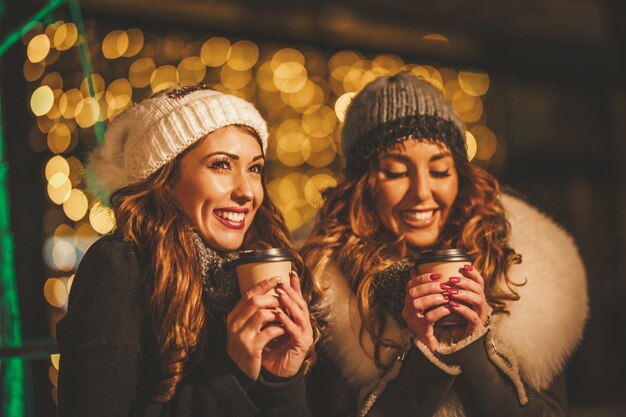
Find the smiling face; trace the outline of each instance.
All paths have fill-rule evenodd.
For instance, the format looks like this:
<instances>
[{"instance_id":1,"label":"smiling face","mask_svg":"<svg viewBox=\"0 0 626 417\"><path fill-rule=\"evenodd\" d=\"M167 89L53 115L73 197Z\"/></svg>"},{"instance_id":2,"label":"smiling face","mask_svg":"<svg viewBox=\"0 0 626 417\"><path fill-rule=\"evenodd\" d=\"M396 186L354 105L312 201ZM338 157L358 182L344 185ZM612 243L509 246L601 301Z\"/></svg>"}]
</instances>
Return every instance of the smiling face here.
<instances>
[{"instance_id":1,"label":"smiling face","mask_svg":"<svg viewBox=\"0 0 626 417\"><path fill-rule=\"evenodd\" d=\"M260 144L254 136L235 126L227 126L210 133L182 157L180 173L172 188L175 202L188 218L205 243L217 251L230 251L238 249L242 243L246 232L250 226L258 209L264 198L262 179L264 160Z\"/></svg>"},{"instance_id":2,"label":"smiling face","mask_svg":"<svg viewBox=\"0 0 626 417\"><path fill-rule=\"evenodd\" d=\"M374 195L376 211L383 225L397 237L404 236L408 245L415 248L425 248L434 245L444 226L458 193L458 175L452 155L447 147L433 142L409 139L399 143L385 151L379 152Z\"/></svg>"}]
</instances>

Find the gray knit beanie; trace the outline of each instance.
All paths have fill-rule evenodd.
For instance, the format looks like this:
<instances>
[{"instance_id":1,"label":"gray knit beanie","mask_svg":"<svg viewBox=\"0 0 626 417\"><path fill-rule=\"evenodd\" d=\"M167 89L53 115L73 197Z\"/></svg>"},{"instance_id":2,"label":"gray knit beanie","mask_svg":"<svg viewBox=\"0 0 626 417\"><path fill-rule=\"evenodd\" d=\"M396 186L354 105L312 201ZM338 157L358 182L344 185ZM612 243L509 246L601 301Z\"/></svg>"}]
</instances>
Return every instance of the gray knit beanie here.
<instances>
[{"instance_id":1,"label":"gray knit beanie","mask_svg":"<svg viewBox=\"0 0 626 417\"><path fill-rule=\"evenodd\" d=\"M204 85L194 85L164 91L144 100L123 112L110 123L105 134L104 142L90 153L85 173L85 178L89 189L96 194L106 203L115 190L144 179L175 158L186 149L208 134L220 128L230 125L243 125L254 129L261 141L263 153L267 152L268 134L266 122L252 104L238 97L215 91Z\"/></svg>"},{"instance_id":2,"label":"gray knit beanie","mask_svg":"<svg viewBox=\"0 0 626 417\"><path fill-rule=\"evenodd\" d=\"M366 166L371 157L377 153L411 137L445 143L456 157L468 160L465 142L465 128L463 123L442 94L428 82L408 72L402 72L391 76L384 76L376 79L370 83L354 97L347 110L342 133L342 146L345 164L345 173L349 176L359 175Z\"/></svg>"}]
</instances>

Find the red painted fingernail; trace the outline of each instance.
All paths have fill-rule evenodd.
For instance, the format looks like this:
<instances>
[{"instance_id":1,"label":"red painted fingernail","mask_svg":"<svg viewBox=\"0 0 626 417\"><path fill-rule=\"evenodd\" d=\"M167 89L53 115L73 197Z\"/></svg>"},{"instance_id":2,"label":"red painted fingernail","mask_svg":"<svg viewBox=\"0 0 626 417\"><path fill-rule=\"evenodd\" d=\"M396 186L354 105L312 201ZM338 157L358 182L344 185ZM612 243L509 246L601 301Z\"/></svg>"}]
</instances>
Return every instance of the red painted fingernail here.
<instances>
[{"instance_id":1,"label":"red painted fingernail","mask_svg":"<svg viewBox=\"0 0 626 417\"><path fill-rule=\"evenodd\" d=\"M441 278L442 276L441 274L437 273L433 273L429 275L429 278L432 280L437 280Z\"/></svg>"},{"instance_id":2,"label":"red painted fingernail","mask_svg":"<svg viewBox=\"0 0 626 417\"><path fill-rule=\"evenodd\" d=\"M449 279L449 283L450 282L454 284L457 284L461 282L461 278L459 277L450 277Z\"/></svg>"},{"instance_id":3,"label":"red painted fingernail","mask_svg":"<svg viewBox=\"0 0 626 417\"><path fill-rule=\"evenodd\" d=\"M445 294L441 295L443 296L444 300L448 301L449 300L449 296Z\"/></svg>"},{"instance_id":4,"label":"red painted fingernail","mask_svg":"<svg viewBox=\"0 0 626 417\"><path fill-rule=\"evenodd\" d=\"M473 271L473 267L470 265L464 265L464 269L469 272Z\"/></svg>"},{"instance_id":5,"label":"red painted fingernail","mask_svg":"<svg viewBox=\"0 0 626 417\"><path fill-rule=\"evenodd\" d=\"M453 295L458 294L459 292L458 290L454 289L448 289L447 292L448 294Z\"/></svg>"},{"instance_id":6,"label":"red painted fingernail","mask_svg":"<svg viewBox=\"0 0 626 417\"><path fill-rule=\"evenodd\" d=\"M458 303L454 301L451 301L449 302L450 306L457 308L455 307L459 307L459 304Z\"/></svg>"},{"instance_id":7,"label":"red painted fingernail","mask_svg":"<svg viewBox=\"0 0 626 417\"><path fill-rule=\"evenodd\" d=\"M444 283L442 283L441 285L440 283L440 288L446 290L453 288L448 284Z\"/></svg>"}]
</instances>

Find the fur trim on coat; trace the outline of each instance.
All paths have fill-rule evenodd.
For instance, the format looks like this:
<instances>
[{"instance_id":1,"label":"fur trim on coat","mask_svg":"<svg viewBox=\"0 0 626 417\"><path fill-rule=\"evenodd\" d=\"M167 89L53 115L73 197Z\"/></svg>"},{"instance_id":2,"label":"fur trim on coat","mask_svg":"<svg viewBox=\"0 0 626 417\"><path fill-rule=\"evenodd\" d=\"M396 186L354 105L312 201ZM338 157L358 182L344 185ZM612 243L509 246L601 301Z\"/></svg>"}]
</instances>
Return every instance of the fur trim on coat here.
<instances>
[{"instance_id":1,"label":"fur trim on coat","mask_svg":"<svg viewBox=\"0 0 626 417\"><path fill-rule=\"evenodd\" d=\"M523 263L511 266L510 275L512 281L527 284L516 288L520 296L520 300L506 303L511 314L494 316L487 338L488 353L493 363L507 375L516 387L520 404L527 403L524 383L537 390L545 390L564 368L566 362L580 342L589 312L585 269L577 249L570 235L552 220L524 201L505 194L501 199L511 225L510 246L523 256ZM391 366L398 354L397 350L387 349L382 352L383 362L390 364L390 369L383 376L373 360L373 344L368 337L364 337L364 348L359 341L360 318L355 297L339 268L326 258L319 262L314 272L325 292L317 308L319 315L329 324L325 345L347 382L361 390L359 402L367 407L372 392L382 392L386 383L398 374L400 366ZM389 315L383 335L404 346L412 341L407 330L401 328ZM465 416L456 393L451 392L445 403L435 416ZM416 342L418 349L432 362L450 375L456 375L463 370L443 363L424 346Z\"/></svg>"}]
</instances>

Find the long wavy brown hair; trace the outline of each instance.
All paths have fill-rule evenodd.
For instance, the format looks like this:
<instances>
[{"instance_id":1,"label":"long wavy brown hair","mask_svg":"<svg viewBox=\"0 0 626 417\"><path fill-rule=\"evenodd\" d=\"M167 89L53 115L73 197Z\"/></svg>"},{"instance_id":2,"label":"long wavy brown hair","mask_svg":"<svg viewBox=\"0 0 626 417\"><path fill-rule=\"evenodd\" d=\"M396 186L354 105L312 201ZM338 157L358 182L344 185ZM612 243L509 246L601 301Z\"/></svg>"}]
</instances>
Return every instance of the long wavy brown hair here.
<instances>
[{"instance_id":1,"label":"long wavy brown hair","mask_svg":"<svg viewBox=\"0 0 626 417\"><path fill-rule=\"evenodd\" d=\"M117 190L110 198L117 222L117 230L125 240L136 246L146 257L149 264L149 274L154 278L148 290L149 311L159 348L161 375L152 398L156 402L164 402L171 399L178 384L183 378L185 361L195 349L200 347L203 341L212 336L203 334L208 319L202 294L203 288L201 272L192 237L192 233L185 215L175 204L172 198L172 188L179 177L182 158L202 141L198 141L146 179ZM310 302L312 285L302 259L289 240L289 234L282 215L269 198L265 181L263 176L264 198L249 229L246 233L241 249L255 249L273 247L287 248L295 258L294 267L300 276L305 301ZM257 133L247 126L235 125L242 131L255 137L261 143ZM309 369L314 360L314 350L311 348L305 363L305 370ZM312 319L315 341L319 334L316 322Z\"/></svg>"},{"instance_id":2,"label":"long wavy brown hair","mask_svg":"<svg viewBox=\"0 0 626 417\"><path fill-rule=\"evenodd\" d=\"M325 202L320 211L317 224L301 252L306 264L311 270L324 258L335 263L347 279L357 299L362 324L361 335L369 334L375 345L374 358L380 367L379 354L381 346L401 348L389 340L384 340L382 336L386 320L382 301L377 295L374 284L374 279L378 273L409 257L410 250L402 236L396 237L382 224L375 210L374 197L378 167L378 158L374 156L361 172L342 177L336 187L324 191ZM508 244L510 226L499 198L501 192L499 182L484 169L471 164L465 159L454 156L455 165L459 176L459 190L448 219L434 247L439 249L458 248L466 250L474 259L473 264L484 276L486 298L495 313L506 313L505 301L520 299L514 287L524 284L512 282L508 272L512 265L521 262L521 257ZM316 292L323 292L324 288L314 277Z\"/></svg>"}]
</instances>

